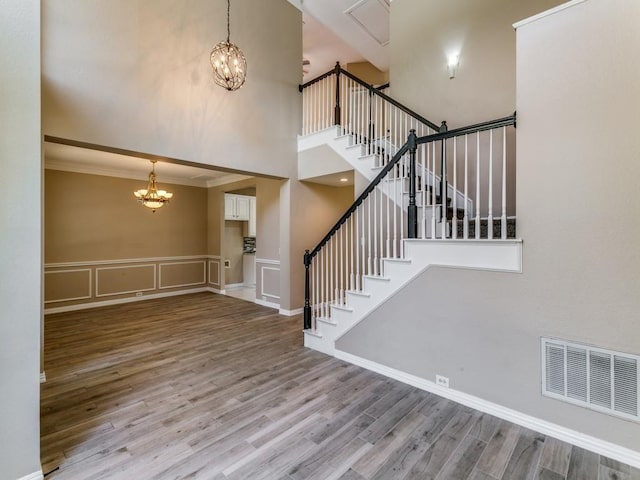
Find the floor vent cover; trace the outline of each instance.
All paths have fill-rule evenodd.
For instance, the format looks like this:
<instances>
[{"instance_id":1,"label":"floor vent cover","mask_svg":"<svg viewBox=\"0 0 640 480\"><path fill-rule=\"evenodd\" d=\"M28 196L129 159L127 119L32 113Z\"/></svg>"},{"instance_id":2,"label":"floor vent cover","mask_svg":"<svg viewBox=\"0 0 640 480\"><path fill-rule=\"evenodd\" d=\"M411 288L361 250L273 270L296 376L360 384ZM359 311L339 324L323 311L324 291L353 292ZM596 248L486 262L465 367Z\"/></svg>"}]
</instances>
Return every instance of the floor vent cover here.
<instances>
[{"instance_id":1,"label":"floor vent cover","mask_svg":"<svg viewBox=\"0 0 640 480\"><path fill-rule=\"evenodd\" d=\"M562 400L592 409L631 420L640 421L639 385L640 381L640 356L634 355L548 338L542 338L542 387L543 395Z\"/></svg>"}]
</instances>

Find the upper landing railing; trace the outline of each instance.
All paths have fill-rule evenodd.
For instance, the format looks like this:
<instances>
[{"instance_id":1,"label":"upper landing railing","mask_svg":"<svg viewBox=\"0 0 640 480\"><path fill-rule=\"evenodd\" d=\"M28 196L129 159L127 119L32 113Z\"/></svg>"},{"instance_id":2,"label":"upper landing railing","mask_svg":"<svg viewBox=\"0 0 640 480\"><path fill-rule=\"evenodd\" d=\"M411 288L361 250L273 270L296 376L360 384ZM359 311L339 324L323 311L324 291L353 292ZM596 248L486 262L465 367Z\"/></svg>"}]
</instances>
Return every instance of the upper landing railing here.
<instances>
[{"instance_id":1,"label":"upper landing railing","mask_svg":"<svg viewBox=\"0 0 640 480\"><path fill-rule=\"evenodd\" d=\"M337 62L335 68L300 86L299 90L303 95L303 117L302 134L306 135L318 132L331 127L338 126L341 134L353 135L355 144L364 144L370 153L385 153L382 164L392 156L405 141L410 130L415 130L418 137L446 131L446 122L438 125L406 107L387 95L389 84L378 87L368 84L342 68Z\"/></svg>"}]
</instances>

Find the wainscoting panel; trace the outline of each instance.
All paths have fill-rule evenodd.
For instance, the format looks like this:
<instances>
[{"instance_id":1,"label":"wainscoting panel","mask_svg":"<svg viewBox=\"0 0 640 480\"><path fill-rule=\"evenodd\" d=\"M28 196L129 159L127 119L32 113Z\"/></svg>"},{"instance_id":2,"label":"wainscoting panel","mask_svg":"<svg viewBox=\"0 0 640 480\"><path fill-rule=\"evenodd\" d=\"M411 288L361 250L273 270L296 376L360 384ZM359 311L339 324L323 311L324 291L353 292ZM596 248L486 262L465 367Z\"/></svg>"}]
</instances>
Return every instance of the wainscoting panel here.
<instances>
[{"instance_id":1,"label":"wainscoting panel","mask_svg":"<svg viewBox=\"0 0 640 480\"><path fill-rule=\"evenodd\" d=\"M156 289L156 264L145 264L138 265L103 267L96 268L96 297L100 297L150 291Z\"/></svg>"},{"instance_id":2,"label":"wainscoting panel","mask_svg":"<svg viewBox=\"0 0 640 480\"><path fill-rule=\"evenodd\" d=\"M209 270L208 277L208 283L217 289L221 289L221 270L220 265L221 261L219 257L215 257L210 259L208 263Z\"/></svg>"},{"instance_id":3,"label":"wainscoting panel","mask_svg":"<svg viewBox=\"0 0 640 480\"><path fill-rule=\"evenodd\" d=\"M61 312L180 294L207 290L218 293L221 287L221 261L218 255L193 255L185 256L136 258L54 263L44 264L45 314Z\"/></svg>"},{"instance_id":4,"label":"wainscoting panel","mask_svg":"<svg viewBox=\"0 0 640 480\"><path fill-rule=\"evenodd\" d=\"M207 267L206 260L200 261L159 263L159 288L162 289L202 285L206 284L207 273L206 271Z\"/></svg>"},{"instance_id":5,"label":"wainscoting panel","mask_svg":"<svg viewBox=\"0 0 640 480\"><path fill-rule=\"evenodd\" d=\"M45 272L45 297L44 304L60 302L89 299L92 297L92 272L90 268L79 268L75 269L54 270Z\"/></svg>"},{"instance_id":6,"label":"wainscoting panel","mask_svg":"<svg viewBox=\"0 0 640 480\"><path fill-rule=\"evenodd\" d=\"M256 258L256 299L263 302L268 302L270 307L279 305L280 295L280 262L277 260L264 259Z\"/></svg>"}]
</instances>

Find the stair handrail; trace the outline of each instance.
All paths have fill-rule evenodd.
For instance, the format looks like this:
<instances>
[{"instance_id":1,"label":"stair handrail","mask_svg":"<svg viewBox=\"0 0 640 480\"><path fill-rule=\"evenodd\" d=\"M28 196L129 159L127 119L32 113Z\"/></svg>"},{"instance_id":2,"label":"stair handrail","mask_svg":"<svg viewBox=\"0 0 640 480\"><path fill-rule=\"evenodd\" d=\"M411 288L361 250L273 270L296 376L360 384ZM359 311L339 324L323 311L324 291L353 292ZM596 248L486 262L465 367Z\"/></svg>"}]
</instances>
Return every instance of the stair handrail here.
<instances>
[{"instance_id":1,"label":"stair handrail","mask_svg":"<svg viewBox=\"0 0 640 480\"><path fill-rule=\"evenodd\" d=\"M416 137L415 130L411 130L406 143L401 147L328 232L312 250L305 250L303 262L305 269L305 301L303 311L304 329L309 330L312 325L310 295L310 285L309 270L313 259L354 213L357 209L398 163L408 151L410 155L409 168L409 202L407 214L407 224L408 238L416 238L417 228L417 220L415 199L416 193L416 150L418 145L440 141L442 142L443 158L446 139L457 137L508 126L516 126L516 111L512 115L447 131L443 131L433 134L420 137ZM441 193L446 199L447 185L446 174L444 170L441 179Z\"/></svg>"},{"instance_id":2,"label":"stair handrail","mask_svg":"<svg viewBox=\"0 0 640 480\"><path fill-rule=\"evenodd\" d=\"M338 78L340 74L343 74L369 91L371 95L375 95L399 109L423 124L436 131L440 130L441 126L429 120L382 92L382 90L390 85L388 83L380 87L376 87L368 83L351 73L341 67L339 62L337 62L334 68L316 77L309 81L299 85L299 91L301 92L306 88L334 74ZM336 125L339 118L340 104L339 83L336 84L336 103L335 107L336 111Z\"/></svg>"},{"instance_id":3,"label":"stair handrail","mask_svg":"<svg viewBox=\"0 0 640 480\"><path fill-rule=\"evenodd\" d=\"M305 303L303 311L304 319L304 329L311 329L310 281L309 276L309 269L312 260L323 247L348 219L386 176L406 153L409 149L410 141L407 141L377 175L364 190L330 230L316 246L312 251L305 250L304 258L305 274ZM410 136L415 137L415 131L412 130Z\"/></svg>"}]
</instances>

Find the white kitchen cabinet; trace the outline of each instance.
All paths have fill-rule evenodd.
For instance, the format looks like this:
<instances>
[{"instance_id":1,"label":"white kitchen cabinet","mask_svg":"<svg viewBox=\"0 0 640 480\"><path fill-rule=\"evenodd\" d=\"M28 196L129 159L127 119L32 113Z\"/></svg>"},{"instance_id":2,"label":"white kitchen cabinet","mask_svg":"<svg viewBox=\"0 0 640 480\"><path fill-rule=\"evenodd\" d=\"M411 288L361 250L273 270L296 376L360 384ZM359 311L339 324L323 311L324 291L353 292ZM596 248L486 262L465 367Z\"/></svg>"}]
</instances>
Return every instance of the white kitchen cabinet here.
<instances>
[{"instance_id":1,"label":"white kitchen cabinet","mask_svg":"<svg viewBox=\"0 0 640 480\"><path fill-rule=\"evenodd\" d=\"M248 230L248 237L256 237L256 197L249 197L250 201L249 219Z\"/></svg>"},{"instance_id":2,"label":"white kitchen cabinet","mask_svg":"<svg viewBox=\"0 0 640 480\"><path fill-rule=\"evenodd\" d=\"M250 199L255 197L252 197L243 195L225 194L225 220L250 221Z\"/></svg>"}]
</instances>

